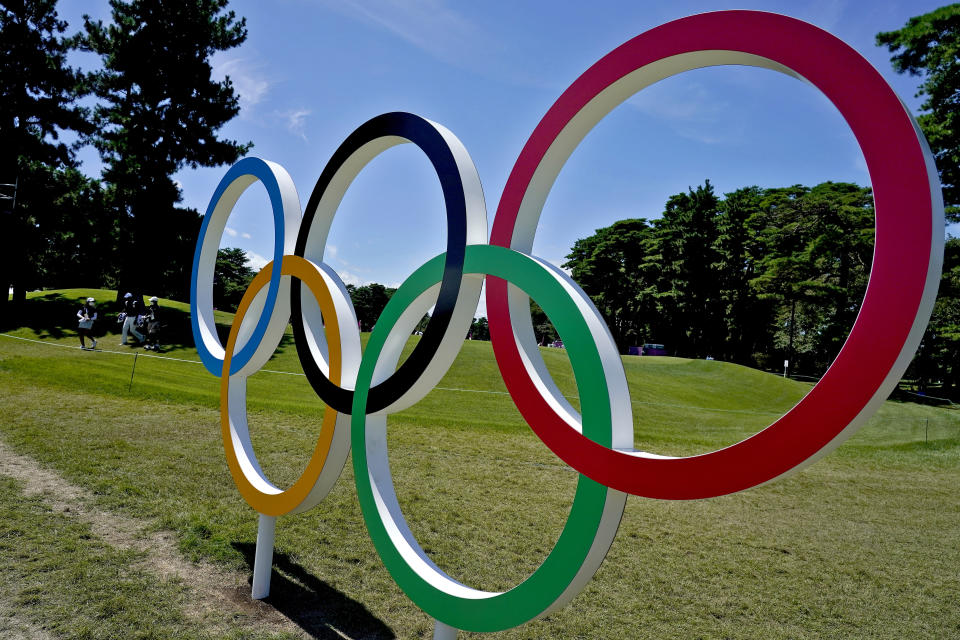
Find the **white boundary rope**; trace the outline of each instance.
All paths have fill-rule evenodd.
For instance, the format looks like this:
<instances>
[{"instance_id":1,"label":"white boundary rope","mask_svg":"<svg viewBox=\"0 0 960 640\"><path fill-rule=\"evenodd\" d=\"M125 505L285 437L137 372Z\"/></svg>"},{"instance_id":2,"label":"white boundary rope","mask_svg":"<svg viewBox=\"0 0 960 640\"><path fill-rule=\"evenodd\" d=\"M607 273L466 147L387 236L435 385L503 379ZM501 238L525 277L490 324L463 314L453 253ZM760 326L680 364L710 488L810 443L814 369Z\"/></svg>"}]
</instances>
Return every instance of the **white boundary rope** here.
<instances>
[{"instance_id":1,"label":"white boundary rope","mask_svg":"<svg viewBox=\"0 0 960 640\"><path fill-rule=\"evenodd\" d=\"M40 340L11 335L6 333L0 333L0 336L33 343L76 350L83 350L101 353L106 353L129 356L139 356L165 360L189 363L194 364L203 364L198 360L193 360L153 354L142 351L120 351L105 349L84 349L81 347L56 343ZM280 374L300 376L305 375L301 373L263 369L261 371Z\"/></svg>"},{"instance_id":2,"label":"white boundary rope","mask_svg":"<svg viewBox=\"0 0 960 640\"><path fill-rule=\"evenodd\" d=\"M636 400L632 400L633 404L674 408L699 411L762 415L782 415L784 412L767 410L729 409L724 409L662 403ZM94 350L94 352L107 353L130 356L138 355L151 358L195 364L203 364L200 361L146 353L142 351L119 351L103 349ZM77 350L83 350L78 346L74 346L0 333L0 336L33 343ZM434 389L453 392L477 393L501 395L510 395L505 391L498 391L440 387ZM303 373L276 370L261 369L262 372L303 377ZM570 399L579 399L579 396L564 396Z\"/></svg>"}]
</instances>

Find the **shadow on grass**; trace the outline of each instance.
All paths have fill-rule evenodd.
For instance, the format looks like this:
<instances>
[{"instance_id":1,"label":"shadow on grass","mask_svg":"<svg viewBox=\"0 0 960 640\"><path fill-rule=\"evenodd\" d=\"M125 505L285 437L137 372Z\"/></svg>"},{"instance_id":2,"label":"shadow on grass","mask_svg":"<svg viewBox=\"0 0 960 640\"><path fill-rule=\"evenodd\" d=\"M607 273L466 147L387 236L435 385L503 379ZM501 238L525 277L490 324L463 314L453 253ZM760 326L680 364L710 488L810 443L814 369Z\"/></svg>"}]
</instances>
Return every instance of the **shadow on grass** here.
<instances>
[{"instance_id":1,"label":"shadow on grass","mask_svg":"<svg viewBox=\"0 0 960 640\"><path fill-rule=\"evenodd\" d=\"M342 639L344 635L352 638L391 639L397 637L385 623L371 614L364 605L348 597L306 571L302 566L290 559L288 554L274 552L269 597L261 601L271 606L296 624L313 637L323 639ZM242 554L252 574L255 554L255 543L234 543L234 547Z\"/></svg>"},{"instance_id":2,"label":"shadow on grass","mask_svg":"<svg viewBox=\"0 0 960 640\"><path fill-rule=\"evenodd\" d=\"M86 300L82 297L72 298L60 293L52 293L30 298L23 303L17 316L4 322L3 329L29 328L37 332L39 338L44 339L49 338L58 339L77 335L77 312ZM177 309L161 307L163 329L160 338L162 344L168 348L192 348L194 344L189 313ZM117 321L120 306L108 303L98 305L98 318L94 325L93 334L98 338L110 334L120 336L122 327Z\"/></svg>"},{"instance_id":3,"label":"shadow on grass","mask_svg":"<svg viewBox=\"0 0 960 640\"><path fill-rule=\"evenodd\" d=\"M60 293L51 293L27 299L16 316L0 323L0 329L5 331L21 328L33 329L40 339L58 339L77 336L77 312L85 302L84 296L73 298ZM179 309L161 306L161 328L160 341L164 351L183 348L195 348L189 313ZM98 339L106 335L121 336L122 326L116 322L120 307L111 303L104 303L98 306L98 318L94 325L93 334ZM226 344L231 326L217 324L216 328L221 344ZM279 349L293 348L294 340L292 335L286 334L281 338ZM134 337L130 343L138 345Z\"/></svg>"}]
</instances>

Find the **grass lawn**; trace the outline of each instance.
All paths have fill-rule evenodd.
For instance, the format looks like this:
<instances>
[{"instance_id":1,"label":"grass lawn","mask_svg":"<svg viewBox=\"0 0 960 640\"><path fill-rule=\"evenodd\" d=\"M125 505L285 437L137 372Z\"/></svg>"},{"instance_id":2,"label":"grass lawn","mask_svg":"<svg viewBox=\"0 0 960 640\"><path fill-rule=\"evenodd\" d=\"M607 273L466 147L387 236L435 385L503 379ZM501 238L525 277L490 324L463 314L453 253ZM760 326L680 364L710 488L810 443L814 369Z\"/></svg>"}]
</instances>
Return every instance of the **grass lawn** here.
<instances>
[{"instance_id":1,"label":"grass lawn","mask_svg":"<svg viewBox=\"0 0 960 640\"><path fill-rule=\"evenodd\" d=\"M770 485L713 500L673 503L631 497L611 552L595 578L567 608L496 637L513 638L856 638L960 637L960 411L889 401L868 424L841 448L804 471ZM173 532L180 555L200 565L250 573L257 517L236 492L226 466L219 434L218 379L205 372L192 348L184 304L160 301L169 314L164 360L119 347L113 319L101 322L101 353L49 346L76 346L73 315L82 297L112 300L113 292L71 290L31 295L22 326L7 333L46 344L0 336L0 387L3 399L0 441L92 495L96 509ZM62 638L157 637L429 637L433 622L409 602L384 569L363 527L349 462L332 494L314 510L278 519L271 605L290 625L260 626L246 614L225 610L192 615L199 592L188 582L146 572L137 553L115 549L74 518L52 510L15 481L2 478L0 635L5 619L17 620ZM445 571L477 588L505 590L529 575L552 547L568 513L577 476L532 435L506 393L487 342L467 342L439 389L389 422L390 459L400 503L423 548ZM636 447L668 455L695 454L735 442L767 425L798 401L810 385L722 362L636 357L624 359L634 407ZM268 368L249 379L249 412L255 447L265 471L281 486L295 479L314 446L323 406L301 375L293 341L287 337ZM544 356L560 387L576 403L577 392L564 351L545 348Z\"/></svg>"}]
</instances>

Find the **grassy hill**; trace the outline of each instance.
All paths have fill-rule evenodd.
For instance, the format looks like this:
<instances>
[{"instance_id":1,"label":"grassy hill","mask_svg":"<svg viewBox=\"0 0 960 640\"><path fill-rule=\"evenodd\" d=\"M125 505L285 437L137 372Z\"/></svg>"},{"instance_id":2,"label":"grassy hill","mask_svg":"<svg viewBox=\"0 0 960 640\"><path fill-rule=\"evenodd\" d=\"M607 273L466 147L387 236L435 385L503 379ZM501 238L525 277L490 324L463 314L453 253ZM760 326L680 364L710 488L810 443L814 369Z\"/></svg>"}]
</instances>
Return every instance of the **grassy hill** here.
<instances>
[{"instance_id":1,"label":"grassy hill","mask_svg":"<svg viewBox=\"0 0 960 640\"><path fill-rule=\"evenodd\" d=\"M655 637L946 637L960 633L958 566L960 559L960 411L889 401L861 432L824 460L780 482L716 500L676 503L630 498L618 538L598 575L569 607L498 637L634 638ZM77 351L73 317L80 300L93 295L103 311L114 298L113 291L67 290L31 294L21 326L0 337L0 387L5 391L0 440L94 494L99 508L153 522L157 528L173 531L183 555L219 566L248 569L257 519L237 493L226 469L218 427L219 380L205 371L191 345L186 304L160 300L170 316L163 358L117 346L117 325L108 317L99 326L104 352ZM488 343L467 340L448 376L421 403L390 419L391 466L402 506L424 549L450 574L478 588L505 589L524 579L552 547L568 511L577 476L534 437L506 394ZM335 490L316 510L280 519L277 532L278 576L272 602L281 611L284 599L302 603L286 612L309 637L332 637L330 627L350 637L411 637L426 634L431 621L404 598L381 565L361 523L349 463ZM624 359L633 402L636 446L662 454L693 454L730 444L766 426L802 398L810 385L724 362L630 357ZM323 407L302 376L289 334L265 371L251 377L249 411L254 443L264 468L278 485L292 483L312 451ZM77 629L95 614L83 606L67 610L62 600L74 590L92 589L91 581L78 578L54 604L13 595L13 611L41 622L56 620L65 637L86 637ZM205 637L210 628L160 621L135 630L114 619L116 634L133 637L145 628L157 637ZM544 348L544 358L563 392L576 404L577 390L564 351ZM178 607L176 596L157 588L158 607ZM322 621L303 617L312 606L329 612ZM376 624L356 622L357 602ZM0 567L8 582L26 578ZM30 583L43 588L43 578L30 573ZM218 321L228 326L231 314L218 313Z\"/></svg>"},{"instance_id":2,"label":"grassy hill","mask_svg":"<svg viewBox=\"0 0 960 640\"><path fill-rule=\"evenodd\" d=\"M78 345L72 320L79 305L89 296L97 299L101 315L94 332L104 337L99 353L48 352L33 346L6 344L0 346L17 357L18 375L42 383L109 394L129 391L138 397L218 407L220 383L199 364L189 325L189 303L160 299L164 315L164 359L140 350L131 385L132 355L140 349L120 346L113 291L78 289L31 293L21 326L8 334L66 346ZM812 385L733 364L668 357L627 357L623 358L633 405L637 447L672 455L686 455L730 444L763 428L799 401ZM527 430L507 394L488 341L465 341L455 364L434 392L414 407L396 417L402 421L429 422L455 427L514 432ZM302 372L290 328L267 369L251 378L251 407L316 417L322 408L313 391L301 378L281 374ZM855 439L854 444L896 444L929 437L932 424L934 440L959 436L960 414L905 402L890 402ZM563 393L578 407L577 390L565 350L542 347L543 358ZM234 314L218 311L214 313L224 342ZM419 338L411 335L405 354L410 352Z\"/></svg>"}]
</instances>

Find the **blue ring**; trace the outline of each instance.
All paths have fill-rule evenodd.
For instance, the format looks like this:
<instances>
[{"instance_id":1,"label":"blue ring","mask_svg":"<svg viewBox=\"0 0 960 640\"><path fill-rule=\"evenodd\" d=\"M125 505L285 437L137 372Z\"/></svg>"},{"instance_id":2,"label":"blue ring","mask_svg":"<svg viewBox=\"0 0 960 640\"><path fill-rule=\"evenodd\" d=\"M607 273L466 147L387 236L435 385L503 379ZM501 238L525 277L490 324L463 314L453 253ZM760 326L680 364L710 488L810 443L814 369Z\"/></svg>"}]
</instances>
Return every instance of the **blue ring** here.
<instances>
[{"instance_id":1,"label":"blue ring","mask_svg":"<svg viewBox=\"0 0 960 640\"><path fill-rule=\"evenodd\" d=\"M224 361L209 352L200 333L197 297L199 263L210 220L225 191L239 178L249 175L259 180L267 190L273 214L275 242L273 260L274 266L269 285L263 314L259 318L255 329L241 350L232 358L230 372L232 376L248 363L262 340L276 305L281 278L285 233L285 220L282 197L276 177L269 165L262 158L248 157L240 160L229 169L216 188L203 219L195 251L192 268L190 301L191 307L191 327L198 354L208 372L220 378Z\"/></svg>"}]
</instances>

